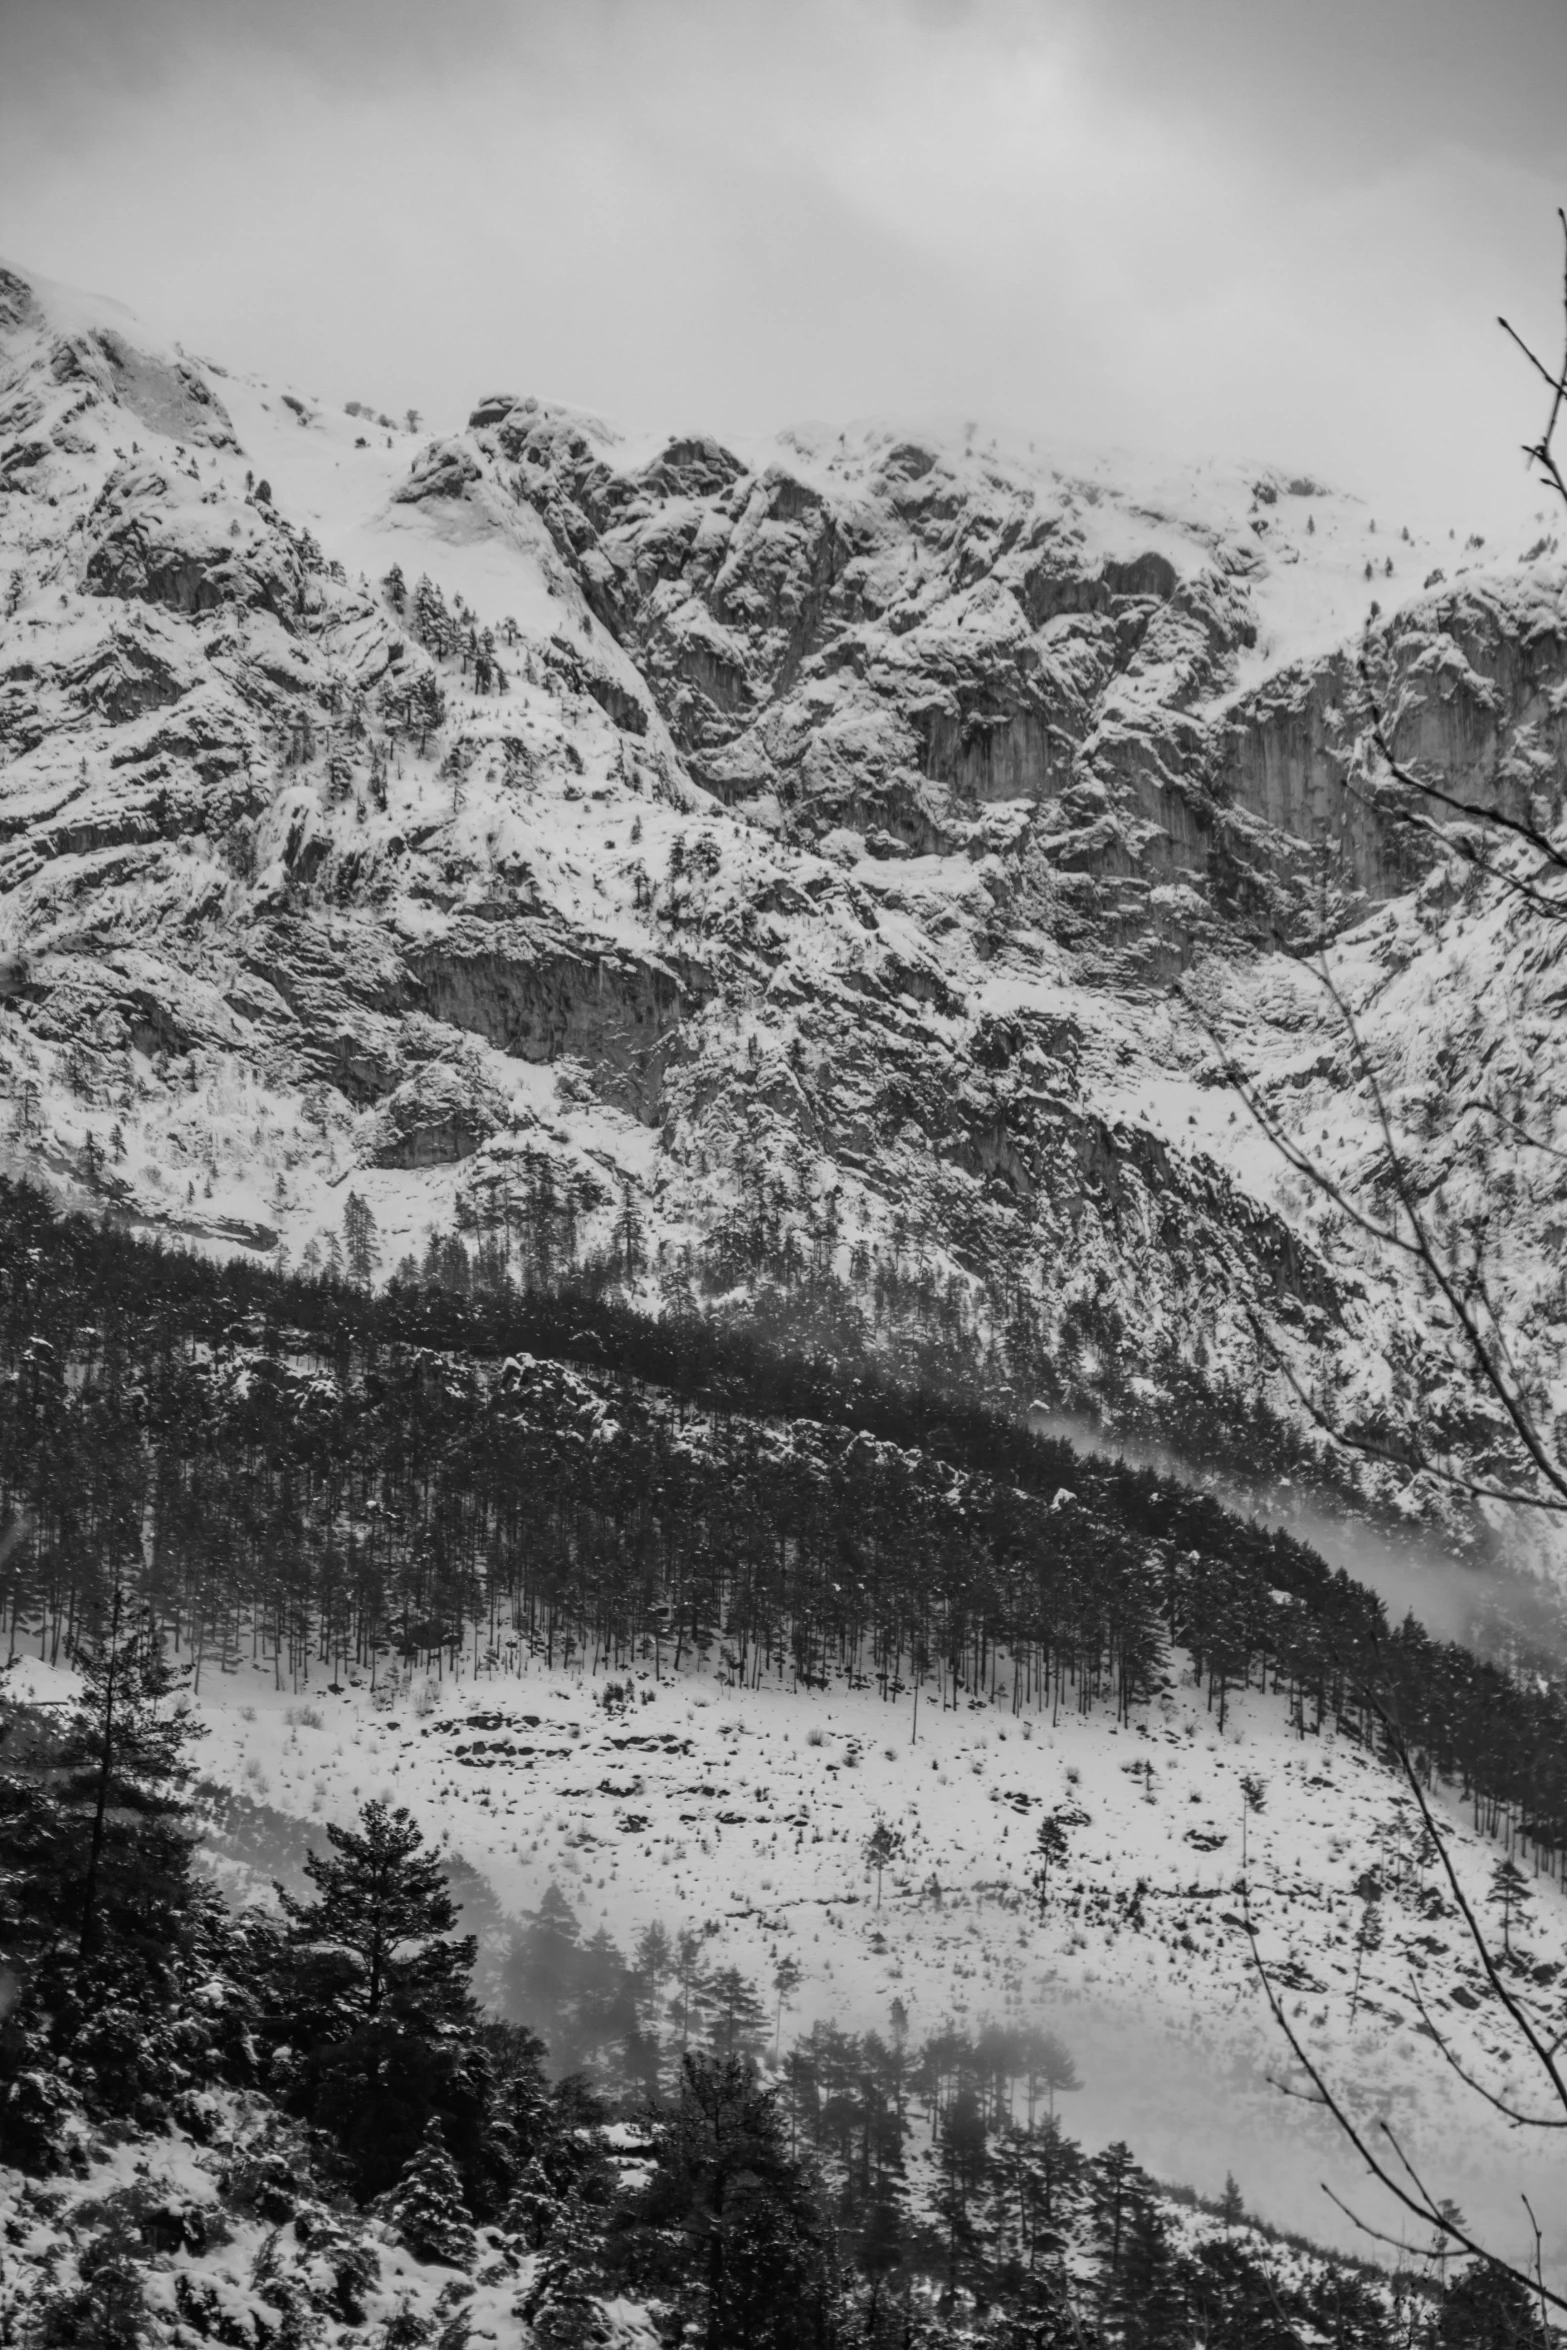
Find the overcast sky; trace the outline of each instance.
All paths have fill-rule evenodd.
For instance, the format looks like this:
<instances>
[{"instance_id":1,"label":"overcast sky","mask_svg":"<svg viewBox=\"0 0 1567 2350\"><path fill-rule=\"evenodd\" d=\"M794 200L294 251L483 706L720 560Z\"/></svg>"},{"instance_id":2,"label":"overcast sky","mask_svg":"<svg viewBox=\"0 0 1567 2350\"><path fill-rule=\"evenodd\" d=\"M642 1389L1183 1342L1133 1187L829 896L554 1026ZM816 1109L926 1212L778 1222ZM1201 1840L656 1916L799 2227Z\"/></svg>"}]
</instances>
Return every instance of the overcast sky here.
<instances>
[{"instance_id":1,"label":"overcast sky","mask_svg":"<svg viewBox=\"0 0 1567 2350\"><path fill-rule=\"evenodd\" d=\"M1501 309L1554 352L1561 336L1559 203L1567 197L1567 0L421 0L0 0L0 253L26 267L121 298L201 350L318 392L457 419L484 389L536 390L636 422L737 431L813 417L958 415L1106 444L1266 458L1313 469L1409 515L1511 527L1536 506L1516 445L1543 425L1542 401L1494 323Z\"/></svg>"}]
</instances>

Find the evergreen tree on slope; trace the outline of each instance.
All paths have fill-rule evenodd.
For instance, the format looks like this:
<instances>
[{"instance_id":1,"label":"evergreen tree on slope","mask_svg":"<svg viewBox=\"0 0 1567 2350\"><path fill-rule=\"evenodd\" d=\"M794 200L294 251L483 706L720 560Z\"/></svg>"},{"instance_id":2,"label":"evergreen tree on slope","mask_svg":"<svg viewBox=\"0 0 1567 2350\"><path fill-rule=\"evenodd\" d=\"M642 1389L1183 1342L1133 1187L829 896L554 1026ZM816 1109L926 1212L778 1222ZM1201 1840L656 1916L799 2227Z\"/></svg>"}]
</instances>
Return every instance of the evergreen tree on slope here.
<instances>
[{"instance_id":1,"label":"evergreen tree on slope","mask_svg":"<svg viewBox=\"0 0 1567 2350\"><path fill-rule=\"evenodd\" d=\"M405 2245L417 2259L467 2269L473 2265L477 2247L472 2218L464 2199L460 2177L447 2151L440 2118L432 2117L394 2192L389 2214Z\"/></svg>"},{"instance_id":2,"label":"evergreen tree on slope","mask_svg":"<svg viewBox=\"0 0 1567 2350\"><path fill-rule=\"evenodd\" d=\"M458 1913L441 1868L407 1809L373 1801L363 1805L358 1829L329 1825L330 1855L312 1854L305 1864L318 1898L305 1903L279 1890L288 1926L283 2010L274 2020L274 2035L284 2041L280 2083L293 2109L333 2133L351 2163L355 2186L366 2199L390 2187L438 2114L470 2192L487 2205L502 2195L506 2181L490 2135L490 2071L477 2036L477 2012L469 1984L477 1942L455 1935Z\"/></svg>"}]
</instances>

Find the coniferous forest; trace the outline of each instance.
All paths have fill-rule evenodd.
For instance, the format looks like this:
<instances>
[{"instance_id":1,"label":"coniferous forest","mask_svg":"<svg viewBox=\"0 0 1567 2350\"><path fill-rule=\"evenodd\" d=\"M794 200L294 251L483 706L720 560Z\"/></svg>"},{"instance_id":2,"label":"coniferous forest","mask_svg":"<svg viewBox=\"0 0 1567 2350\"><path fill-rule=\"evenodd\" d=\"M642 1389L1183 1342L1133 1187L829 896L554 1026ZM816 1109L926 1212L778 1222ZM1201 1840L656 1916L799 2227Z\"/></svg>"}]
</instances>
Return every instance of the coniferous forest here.
<instances>
[{"instance_id":1,"label":"coniferous forest","mask_svg":"<svg viewBox=\"0 0 1567 2350\"><path fill-rule=\"evenodd\" d=\"M882 2031L791 2030L791 1975L752 1983L679 1918L620 1950L552 1888L533 1915L465 1933L472 1905L406 1811L372 1800L313 1840L300 1888L234 1911L198 1857L211 1806L182 1692L261 1661L283 1685L464 1655L500 1678L529 1658L606 1670L699 1658L739 1686L849 1679L898 1703L979 1693L1017 1713L1137 1707L1158 1688L1172 1645L1192 1659L1218 1721L1239 1689L1278 1691L1304 1740L1329 1722L1371 1746L1395 1720L1423 1772L1462 1789L1479 1818L1550 1870L1567 1842L1567 1709L1557 1689L1402 1625L1305 1547L1175 1483L1030 1435L1011 1418L928 1398L827 1349L786 1359L762 1331L640 1317L620 1299L563 1289L463 1291L413 1272L381 1291L174 1256L8 1184L0 1194L0 1537L7 1650L74 1664L80 1697L54 1712L8 1704L0 1760L7 2005L0 2029L0 2157L27 2173L41 2214L57 2180L152 2131L211 2145L241 2102L247 2130L222 2172L223 2221L126 2180L41 2299L0 2307L0 2340L115 2346L142 2341L157 2284L147 2258L216 2225L266 2223L248 2316L176 2270L180 2340L302 2344L363 2325L387 2237L447 2277L436 2321L410 2309L355 2338L462 2350L479 2282L516 2279L518 2320L563 2346L600 2337L605 2308L637 2302L672 2344L839 2343L1501 2345L1542 2339L1529 2304L1489 2271L1388 2277L1339 2258L1270 2264L1234 2186L1193 2236L1123 2143L1089 2156L1067 2126L1077 2075L1069 2042L1042 2027L914 2035L895 2002ZM915 2148L934 2188L910 2191Z\"/></svg>"}]
</instances>

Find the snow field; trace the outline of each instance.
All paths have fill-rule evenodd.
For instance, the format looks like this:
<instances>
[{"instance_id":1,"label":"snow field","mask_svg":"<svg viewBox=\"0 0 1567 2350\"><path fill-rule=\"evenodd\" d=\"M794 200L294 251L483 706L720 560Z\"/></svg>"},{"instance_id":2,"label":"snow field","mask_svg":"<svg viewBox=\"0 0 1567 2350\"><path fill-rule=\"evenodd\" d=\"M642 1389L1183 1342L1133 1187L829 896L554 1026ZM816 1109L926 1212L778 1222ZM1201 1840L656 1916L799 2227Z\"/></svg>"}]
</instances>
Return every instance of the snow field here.
<instances>
[{"instance_id":1,"label":"snow field","mask_svg":"<svg viewBox=\"0 0 1567 2350\"><path fill-rule=\"evenodd\" d=\"M1124 2136L1152 2172L1214 2195L1231 2168L1261 2217L1352 2245L1319 2190L1323 2178L1352 2201L1360 2183L1323 2119L1279 2092L1293 2067L1255 1981L1239 1896L1244 1774L1264 1781L1264 1809L1247 1819L1246 1881L1260 1948L1295 2024L1362 2118L1388 2117L1470 2215L1515 2233L1524 2176L1549 2238L1567 2230L1567 2169L1551 2146L1511 2136L1458 2083L1424 2030L1412 1990L1416 1981L1462 2060L1494 2082L1501 2040L1459 1919L1415 1898L1435 1870L1382 1897L1382 1945L1355 1962L1367 1871L1396 1877L1414 1846L1414 1808L1393 1777L1345 1737L1295 1734L1282 1701L1250 1692L1230 1699L1224 1729L1186 1678L1128 1725L1100 1713L1012 1714L1009 1700L921 1701L916 1742L911 1701L836 1682L823 1693L734 1686L705 1672L609 1674L635 1701L607 1713L604 1676L532 1660L520 1671L475 1669L471 1645L454 1672L279 1688L271 1665L200 1683L201 1772L307 1825L346 1820L371 1797L407 1805L432 1841L481 1872L505 1912L520 1921L557 1883L587 1935L604 1926L625 1950L651 1920L708 1934L714 1963L737 1964L772 2006L773 1969L787 1955L804 1973L782 2023L783 2043L818 2019L885 2033L894 1999L907 2010L911 2043L947 2026L1044 2022L1072 2046L1085 2084L1063 2116L1090 2145ZM1499 1851L1448 1801L1443 1810L1459 1877L1481 1912ZM1517 1939L1547 1966L1562 1955L1567 1896L1541 1877ZM1036 1826L1052 1810L1068 1823L1069 1858L1052 1880L1043 1916L1029 1892ZM864 1846L880 1821L905 1839L877 1897ZM57 1692L63 1676L24 1661L17 1694ZM1560 1991L1525 1985L1551 2014Z\"/></svg>"}]
</instances>

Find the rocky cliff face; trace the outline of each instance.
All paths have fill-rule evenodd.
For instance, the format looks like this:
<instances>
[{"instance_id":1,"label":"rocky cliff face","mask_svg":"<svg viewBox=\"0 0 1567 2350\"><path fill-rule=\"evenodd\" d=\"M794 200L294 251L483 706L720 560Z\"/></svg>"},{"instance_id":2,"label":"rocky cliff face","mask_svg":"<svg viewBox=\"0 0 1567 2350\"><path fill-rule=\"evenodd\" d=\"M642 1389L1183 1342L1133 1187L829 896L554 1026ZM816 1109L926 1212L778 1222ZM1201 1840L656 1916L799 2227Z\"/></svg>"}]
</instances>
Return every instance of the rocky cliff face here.
<instances>
[{"instance_id":1,"label":"rocky cliff face","mask_svg":"<svg viewBox=\"0 0 1567 2350\"><path fill-rule=\"evenodd\" d=\"M1255 659L1290 570L1314 559L1318 512L1338 554L1375 544L1376 529L1310 481L1265 474L1153 506L1133 493L1045 466L1033 454L947 449L878 431L789 435L760 463L697 440L628 459L605 429L527 401L489 400L474 412L468 442L428 453L422 468L449 495L473 453L540 516L595 615L636 661L695 780L803 842L849 827L879 857L991 846L990 809L1026 807L1029 835L1085 939L1106 926L1126 945L1215 943L1214 920L1266 940L1312 927L1324 850L1337 918L1409 886L1430 859L1407 829L1353 788L1365 699L1354 648L1282 667ZM1372 648L1384 699L1399 706L1396 747L1490 806L1561 780L1560 701L1567 665L1558 598L1529 581L1446 588L1375 633ZM1361 573L1385 580L1398 561L1366 554Z\"/></svg>"},{"instance_id":2,"label":"rocky cliff face","mask_svg":"<svg viewBox=\"0 0 1567 2350\"><path fill-rule=\"evenodd\" d=\"M1497 1188L1498 1103L1463 1104L1512 1063L1535 1111L1558 1098L1553 980L1514 895L1492 893L1399 805L1365 752L1363 659L1403 751L1468 800L1560 812L1567 617L1559 566L1493 567L1409 540L1309 481L1208 471L1168 481L957 436L811 431L741 454L706 439L643 445L536 400L485 399L462 431L430 443L158 349L132 320L0 273L0 1059L12 1157L210 1245L320 1250L352 1189L373 1205L387 1265L456 1219L556 1261L567 1246L613 1254L631 1280L736 1288L826 1265L868 1301L908 1290L1026 1365L1048 1351L1076 1394L1138 1395L1153 1424L1172 1381L1229 1382L1298 1409L1274 1353L1371 1416L1469 1411L1427 1310L1396 1262L1293 1190L1218 1076L1216 1039L1248 1061L1279 1115L1359 1179L1380 1147L1370 1099L1320 997L1277 940L1337 930L1374 1051L1460 1227ZM1543 1382L1557 1375L1551 1176L1539 1158L1509 1168L1510 1274Z\"/></svg>"}]
</instances>

